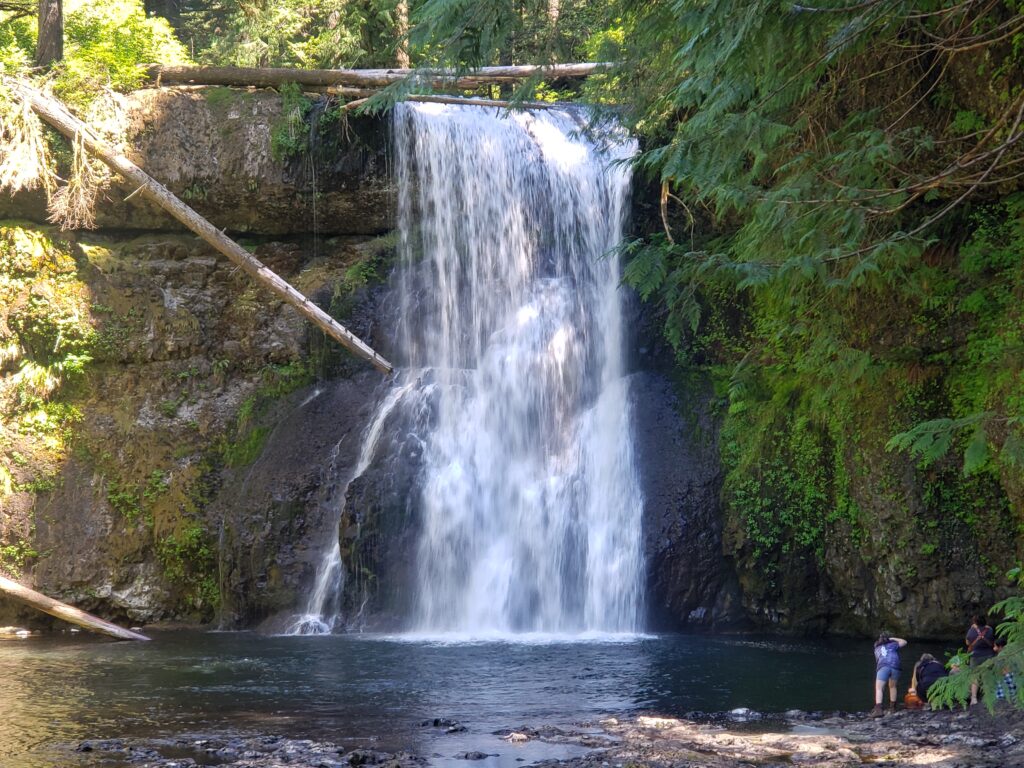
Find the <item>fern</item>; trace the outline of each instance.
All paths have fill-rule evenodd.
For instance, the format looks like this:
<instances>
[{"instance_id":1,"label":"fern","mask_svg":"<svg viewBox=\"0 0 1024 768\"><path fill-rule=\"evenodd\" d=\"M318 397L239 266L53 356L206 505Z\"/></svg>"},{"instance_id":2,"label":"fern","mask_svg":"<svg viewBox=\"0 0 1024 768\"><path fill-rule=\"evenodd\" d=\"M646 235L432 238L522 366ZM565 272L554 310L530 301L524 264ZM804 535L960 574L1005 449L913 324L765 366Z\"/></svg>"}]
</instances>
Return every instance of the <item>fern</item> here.
<instances>
[{"instance_id":1,"label":"fern","mask_svg":"<svg viewBox=\"0 0 1024 768\"><path fill-rule=\"evenodd\" d=\"M969 666L969 658L965 651L956 655L947 664L955 673L936 682L928 691L929 702L936 708L962 706L968 705L972 683L979 686L981 699L991 713L998 699L997 693L1000 689L1009 702L1017 708L1024 708L1024 667L1024 596L1018 594L997 603L990 608L990 614L1003 616L1003 621L996 627L996 635L1004 640L1005 646L995 657L975 667ZM1018 566L1007 575L1015 581L1018 589L1024 588L1024 582L1021 578L1022 571ZM1004 679L1008 673L1017 681L1015 697Z\"/></svg>"}]
</instances>

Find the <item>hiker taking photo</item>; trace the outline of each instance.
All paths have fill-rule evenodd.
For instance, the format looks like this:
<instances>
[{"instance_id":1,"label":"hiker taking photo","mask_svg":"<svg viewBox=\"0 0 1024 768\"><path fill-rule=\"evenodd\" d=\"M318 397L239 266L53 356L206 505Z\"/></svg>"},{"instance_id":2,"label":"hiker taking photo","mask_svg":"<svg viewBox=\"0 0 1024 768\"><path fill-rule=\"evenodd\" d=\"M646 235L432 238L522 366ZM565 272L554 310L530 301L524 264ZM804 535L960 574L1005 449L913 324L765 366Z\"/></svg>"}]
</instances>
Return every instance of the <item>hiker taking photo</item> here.
<instances>
[{"instance_id":1,"label":"hiker taking photo","mask_svg":"<svg viewBox=\"0 0 1024 768\"><path fill-rule=\"evenodd\" d=\"M871 717L880 717L883 713L882 705L885 686L888 685L889 695L889 713L895 712L897 692L897 684L901 669L899 650L907 645L907 640L890 636L883 631L875 642L874 653L876 664L875 693L875 704L871 713Z\"/></svg>"}]
</instances>

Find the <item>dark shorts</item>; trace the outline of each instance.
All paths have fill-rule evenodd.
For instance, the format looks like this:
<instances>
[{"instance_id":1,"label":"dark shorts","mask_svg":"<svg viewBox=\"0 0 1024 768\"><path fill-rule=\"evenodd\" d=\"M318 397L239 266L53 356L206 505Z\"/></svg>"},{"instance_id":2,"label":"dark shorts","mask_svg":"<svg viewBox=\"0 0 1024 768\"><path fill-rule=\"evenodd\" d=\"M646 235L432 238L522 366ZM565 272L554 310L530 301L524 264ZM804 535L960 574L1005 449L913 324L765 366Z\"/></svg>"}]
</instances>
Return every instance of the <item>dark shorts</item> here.
<instances>
[{"instance_id":1,"label":"dark shorts","mask_svg":"<svg viewBox=\"0 0 1024 768\"><path fill-rule=\"evenodd\" d=\"M992 658L994 658L994 654L992 655L976 656L972 655L970 661L970 667L976 667L982 664Z\"/></svg>"},{"instance_id":2,"label":"dark shorts","mask_svg":"<svg viewBox=\"0 0 1024 768\"><path fill-rule=\"evenodd\" d=\"M900 670L888 666L884 666L876 670L876 681L886 682L887 681L891 681L895 684L898 680L900 675Z\"/></svg>"}]
</instances>

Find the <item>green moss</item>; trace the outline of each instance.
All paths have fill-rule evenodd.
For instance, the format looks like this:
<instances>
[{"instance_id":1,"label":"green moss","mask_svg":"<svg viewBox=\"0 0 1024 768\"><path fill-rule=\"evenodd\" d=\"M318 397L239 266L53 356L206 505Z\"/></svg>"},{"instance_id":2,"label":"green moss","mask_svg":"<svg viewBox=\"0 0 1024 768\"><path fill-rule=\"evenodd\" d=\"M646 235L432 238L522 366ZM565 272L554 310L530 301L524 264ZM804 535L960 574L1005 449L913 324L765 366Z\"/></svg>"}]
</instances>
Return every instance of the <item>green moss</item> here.
<instances>
[{"instance_id":1,"label":"green moss","mask_svg":"<svg viewBox=\"0 0 1024 768\"><path fill-rule=\"evenodd\" d=\"M183 589L186 599L193 607L209 617L219 604L220 597L216 576L216 550L211 536L202 523L195 519L186 519L175 531L159 540L156 545L157 556L163 567L165 578Z\"/></svg>"},{"instance_id":2,"label":"green moss","mask_svg":"<svg viewBox=\"0 0 1024 768\"><path fill-rule=\"evenodd\" d=\"M297 360L288 363L264 367L260 374L261 382L255 393L244 400L237 411L232 429L219 443L218 452L225 465L234 468L246 466L253 463L261 454L271 430L270 426L261 422L274 404L282 398L314 381L311 363Z\"/></svg>"},{"instance_id":3,"label":"green moss","mask_svg":"<svg viewBox=\"0 0 1024 768\"><path fill-rule=\"evenodd\" d=\"M10 393L13 401L4 409L11 415L33 413L30 420L21 419L26 429L43 430L48 423L60 428L60 414L52 412L50 403L56 400L62 388L81 378L91 361L95 332L91 319L88 290L78 275L78 266L68 243L51 235L50 231L24 227L12 222L0 223L0 351L6 367L18 368L17 376L7 377L0 395Z\"/></svg>"},{"instance_id":4,"label":"green moss","mask_svg":"<svg viewBox=\"0 0 1024 768\"><path fill-rule=\"evenodd\" d=\"M135 486L115 480L110 480L107 485L107 500L111 507L130 525L134 525L144 518L144 512L138 491Z\"/></svg>"},{"instance_id":5,"label":"green moss","mask_svg":"<svg viewBox=\"0 0 1024 768\"><path fill-rule=\"evenodd\" d=\"M92 349L95 359L103 361L120 361L125 359L128 352L131 348L131 342L140 336L145 324L141 312L133 307L122 313L116 313L112 310L105 312L98 329L93 340Z\"/></svg>"},{"instance_id":6,"label":"green moss","mask_svg":"<svg viewBox=\"0 0 1024 768\"><path fill-rule=\"evenodd\" d=\"M24 568L33 560L39 557L38 553L27 540L18 539L12 543L0 545L0 571L16 577L20 576Z\"/></svg>"},{"instance_id":7,"label":"green moss","mask_svg":"<svg viewBox=\"0 0 1024 768\"><path fill-rule=\"evenodd\" d=\"M314 379L310 366L304 361L297 360L284 364L267 366L262 373L262 383L257 392L257 398L265 400L276 400L311 383Z\"/></svg>"},{"instance_id":8,"label":"green moss","mask_svg":"<svg viewBox=\"0 0 1024 768\"><path fill-rule=\"evenodd\" d=\"M51 474L49 475L40 475L25 483L17 484L14 490L27 492L35 494L42 493L48 493L56 489L58 482L58 477Z\"/></svg>"},{"instance_id":9,"label":"green moss","mask_svg":"<svg viewBox=\"0 0 1024 768\"><path fill-rule=\"evenodd\" d=\"M209 192L206 186L197 181L188 185L182 192L181 197L185 200L191 202L204 201L207 199Z\"/></svg>"},{"instance_id":10,"label":"green moss","mask_svg":"<svg viewBox=\"0 0 1024 768\"><path fill-rule=\"evenodd\" d=\"M745 538L751 546L753 559L773 564L777 557L800 551L812 553L819 563L824 563L826 530L839 508L830 470L834 470L824 434L804 418L782 423L759 439L751 439L751 426L747 419L734 415L727 418L722 433L722 454L726 470L723 497L726 504L743 522Z\"/></svg>"},{"instance_id":11,"label":"green moss","mask_svg":"<svg viewBox=\"0 0 1024 768\"><path fill-rule=\"evenodd\" d=\"M270 140L271 155L279 162L309 151L309 137L310 129L307 123L307 117L313 105L312 101L304 95L300 87L295 83L282 85L279 89L282 102L280 119L271 127Z\"/></svg>"},{"instance_id":12,"label":"green moss","mask_svg":"<svg viewBox=\"0 0 1024 768\"><path fill-rule=\"evenodd\" d=\"M156 469L151 472L148 477L142 494L144 501L151 502L155 500L166 493L170 486L170 478L168 473L160 469Z\"/></svg>"},{"instance_id":13,"label":"green moss","mask_svg":"<svg viewBox=\"0 0 1024 768\"><path fill-rule=\"evenodd\" d=\"M335 283L329 308L330 314L337 319L344 321L351 313L356 304L359 290L378 284L387 279L392 267L397 247L397 233L390 233L358 246L359 258L347 267L340 281Z\"/></svg>"},{"instance_id":14,"label":"green moss","mask_svg":"<svg viewBox=\"0 0 1024 768\"><path fill-rule=\"evenodd\" d=\"M270 431L269 427L257 426L244 431L244 435L234 441L226 441L222 448L222 455L226 465L233 468L246 466L254 462L261 454Z\"/></svg>"},{"instance_id":15,"label":"green moss","mask_svg":"<svg viewBox=\"0 0 1024 768\"><path fill-rule=\"evenodd\" d=\"M163 417L167 418L174 418L178 411L182 401L181 399L167 399L160 402L158 406L158 410Z\"/></svg>"},{"instance_id":16,"label":"green moss","mask_svg":"<svg viewBox=\"0 0 1024 768\"><path fill-rule=\"evenodd\" d=\"M223 109L232 104L238 102L246 97L246 92L241 90L237 90L226 87L213 87L201 89L200 93L205 98L208 105L213 109Z\"/></svg>"}]
</instances>

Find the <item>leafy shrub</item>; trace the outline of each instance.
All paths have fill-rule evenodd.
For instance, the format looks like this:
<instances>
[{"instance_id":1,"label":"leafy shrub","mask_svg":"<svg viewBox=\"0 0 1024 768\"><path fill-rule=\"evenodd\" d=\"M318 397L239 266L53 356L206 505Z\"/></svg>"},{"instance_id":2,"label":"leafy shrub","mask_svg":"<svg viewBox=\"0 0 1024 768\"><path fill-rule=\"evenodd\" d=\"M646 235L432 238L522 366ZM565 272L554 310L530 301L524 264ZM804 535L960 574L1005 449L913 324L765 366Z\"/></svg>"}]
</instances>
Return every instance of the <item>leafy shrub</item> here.
<instances>
[{"instance_id":1,"label":"leafy shrub","mask_svg":"<svg viewBox=\"0 0 1024 768\"><path fill-rule=\"evenodd\" d=\"M369 0L355 4L344 0L227 0L217 4L208 4L185 13L183 35L203 53L197 55L203 62L234 66L292 66L309 67L368 66L393 64L395 42L393 14L396 0Z\"/></svg>"},{"instance_id":2,"label":"leafy shrub","mask_svg":"<svg viewBox=\"0 0 1024 768\"><path fill-rule=\"evenodd\" d=\"M138 87L145 75L142 65L153 63L174 64L187 62L188 58L185 48L177 39L167 21L157 17L147 17L141 0L109 0L99 3L88 0L65 0L65 56L58 78L57 91L64 99L81 102L84 94L94 93L106 86L123 92Z\"/></svg>"},{"instance_id":3,"label":"leafy shrub","mask_svg":"<svg viewBox=\"0 0 1024 768\"><path fill-rule=\"evenodd\" d=\"M290 83L282 86L279 90L282 101L281 117L271 129L271 153L275 159L282 160L302 154L308 150L310 128L305 120L314 103L305 96L298 84Z\"/></svg>"},{"instance_id":4,"label":"leafy shrub","mask_svg":"<svg viewBox=\"0 0 1024 768\"><path fill-rule=\"evenodd\" d=\"M972 684L979 684L979 696L991 712L998 700L997 692L1001 690L1008 701L1016 708L1024 708L1024 669L1024 570L1018 566L1007 574L1016 584L1020 593L992 606L990 614L1003 616L1004 620L996 627L996 635L1004 640L1005 646L996 656L976 667L969 667L969 655L964 651L950 658L947 666L959 668L955 673L936 682L928 691L928 698L933 707L967 706ZM1006 675L1012 675L1017 684L1015 688L1007 686Z\"/></svg>"},{"instance_id":5,"label":"leafy shrub","mask_svg":"<svg viewBox=\"0 0 1024 768\"><path fill-rule=\"evenodd\" d=\"M0 13L0 72L16 72L29 66L31 59L30 52L35 49L36 33L35 25L32 19L24 16L7 18L5 13Z\"/></svg>"}]
</instances>

